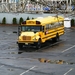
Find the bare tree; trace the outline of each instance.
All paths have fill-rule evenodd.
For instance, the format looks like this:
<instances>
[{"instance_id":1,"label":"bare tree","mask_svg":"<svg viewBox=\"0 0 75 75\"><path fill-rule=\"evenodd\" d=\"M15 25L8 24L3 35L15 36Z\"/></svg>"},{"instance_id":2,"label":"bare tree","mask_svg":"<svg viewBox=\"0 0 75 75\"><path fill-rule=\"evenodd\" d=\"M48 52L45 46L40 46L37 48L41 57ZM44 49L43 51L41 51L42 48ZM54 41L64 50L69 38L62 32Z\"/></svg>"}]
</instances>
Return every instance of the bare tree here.
<instances>
[{"instance_id":1,"label":"bare tree","mask_svg":"<svg viewBox=\"0 0 75 75\"><path fill-rule=\"evenodd\" d=\"M75 5L75 0L72 0L72 5Z\"/></svg>"}]
</instances>

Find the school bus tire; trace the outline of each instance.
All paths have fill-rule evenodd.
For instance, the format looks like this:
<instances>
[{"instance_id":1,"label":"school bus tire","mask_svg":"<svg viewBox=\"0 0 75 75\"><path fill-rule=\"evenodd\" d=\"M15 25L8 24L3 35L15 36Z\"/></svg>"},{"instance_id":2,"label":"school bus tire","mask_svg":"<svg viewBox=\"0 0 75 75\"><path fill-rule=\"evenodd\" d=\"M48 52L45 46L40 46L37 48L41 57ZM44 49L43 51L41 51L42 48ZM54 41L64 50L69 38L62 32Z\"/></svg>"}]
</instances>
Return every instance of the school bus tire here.
<instances>
[{"instance_id":1,"label":"school bus tire","mask_svg":"<svg viewBox=\"0 0 75 75\"><path fill-rule=\"evenodd\" d=\"M54 42L58 42L59 40L59 34L57 32L56 37L52 38L53 43Z\"/></svg>"},{"instance_id":2,"label":"school bus tire","mask_svg":"<svg viewBox=\"0 0 75 75\"><path fill-rule=\"evenodd\" d=\"M23 49L23 44L18 44L18 46L19 50Z\"/></svg>"},{"instance_id":3,"label":"school bus tire","mask_svg":"<svg viewBox=\"0 0 75 75\"><path fill-rule=\"evenodd\" d=\"M41 48L41 40L40 38L36 44L36 48L39 49Z\"/></svg>"},{"instance_id":4,"label":"school bus tire","mask_svg":"<svg viewBox=\"0 0 75 75\"><path fill-rule=\"evenodd\" d=\"M56 37L56 42L60 41L59 40L59 34L57 34Z\"/></svg>"}]
</instances>

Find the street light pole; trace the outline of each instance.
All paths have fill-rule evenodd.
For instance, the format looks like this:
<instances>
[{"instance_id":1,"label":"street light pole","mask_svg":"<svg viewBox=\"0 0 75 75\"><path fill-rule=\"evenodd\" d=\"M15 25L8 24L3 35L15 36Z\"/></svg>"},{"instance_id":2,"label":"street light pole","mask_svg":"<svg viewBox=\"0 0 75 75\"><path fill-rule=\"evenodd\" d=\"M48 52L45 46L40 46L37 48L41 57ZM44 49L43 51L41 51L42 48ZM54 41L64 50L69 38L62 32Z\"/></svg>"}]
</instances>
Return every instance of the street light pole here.
<instances>
[{"instance_id":1,"label":"street light pole","mask_svg":"<svg viewBox=\"0 0 75 75\"><path fill-rule=\"evenodd\" d=\"M38 12L38 1L40 0L37 0L37 7L36 8Z\"/></svg>"},{"instance_id":2,"label":"street light pole","mask_svg":"<svg viewBox=\"0 0 75 75\"><path fill-rule=\"evenodd\" d=\"M71 4L71 0L70 1L70 13L71 11L71 7L72 9Z\"/></svg>"},{"instance_id":3,"label":"street light pole","mask_svg":"<svg viewBox=\"0 0 75 75\"><path fill-rule=\"evenodd\" d=\"M28 4L27 2L28 6L28 12L29 10L29 2L31 1L28 0Z\"/></svg>"}]
</instances>

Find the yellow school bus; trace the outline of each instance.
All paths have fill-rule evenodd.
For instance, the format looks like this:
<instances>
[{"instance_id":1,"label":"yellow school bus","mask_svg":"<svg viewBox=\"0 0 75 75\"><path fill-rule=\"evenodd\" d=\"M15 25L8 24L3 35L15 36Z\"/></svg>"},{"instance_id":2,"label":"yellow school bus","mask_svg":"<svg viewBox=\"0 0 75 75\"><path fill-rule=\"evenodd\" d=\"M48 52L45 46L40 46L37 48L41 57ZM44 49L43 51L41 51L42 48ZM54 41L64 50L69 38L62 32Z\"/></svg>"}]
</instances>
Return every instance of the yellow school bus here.
<instances>
[{"instance_id":1,"label":"yellow school bus","mask_svg":"<svg viewBox=\"0 0 75 75\"><path fill-rule=\"evenodd\" d=\"M19 49L21 49L25 46L24 45L26 46L28 45L35 46L36 48L40 48L42 43L44 43L49 40L52 39L54 41L58 41L60 36L64 34L64 18L60 16L56 17L57 16L49 16L47 17L39 17L35 19L27 20L21 23L21 24L18 28L18 32L19 36L18 37L18 41L17 41Z\"/></svg>"}]
</instances>

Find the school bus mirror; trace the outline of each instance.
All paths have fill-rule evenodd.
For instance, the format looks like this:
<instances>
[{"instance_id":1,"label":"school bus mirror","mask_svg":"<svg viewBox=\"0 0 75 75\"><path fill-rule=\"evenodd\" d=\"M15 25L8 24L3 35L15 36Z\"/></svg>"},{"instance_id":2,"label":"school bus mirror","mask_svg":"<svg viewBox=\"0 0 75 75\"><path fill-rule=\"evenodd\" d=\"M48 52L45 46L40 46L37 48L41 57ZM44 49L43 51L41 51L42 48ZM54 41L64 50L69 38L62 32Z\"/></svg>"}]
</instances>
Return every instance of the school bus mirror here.
<instances>
[{"instance_id":1,"label":"school bus mirror","mask_svg":"<svg viewBox=\"0 0 75 75\"><path fill-rule=\"evenodd\" d=\"M22 24L26 24L26 21L25 21L23 22L22 23Z\"/></svg>"}]
</instances>

